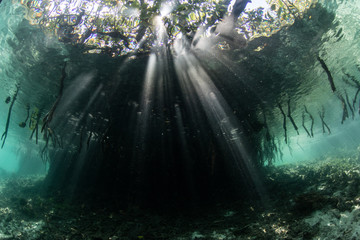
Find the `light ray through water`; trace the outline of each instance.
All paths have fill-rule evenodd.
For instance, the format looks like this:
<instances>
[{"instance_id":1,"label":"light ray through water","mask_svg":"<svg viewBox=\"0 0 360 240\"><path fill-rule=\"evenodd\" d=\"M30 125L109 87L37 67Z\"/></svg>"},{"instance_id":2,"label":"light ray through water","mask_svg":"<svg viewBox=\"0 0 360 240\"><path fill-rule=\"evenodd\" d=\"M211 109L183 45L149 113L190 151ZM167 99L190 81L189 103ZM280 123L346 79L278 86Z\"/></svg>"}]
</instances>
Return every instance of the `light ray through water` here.
<instances>
[{"instance_id":1,"label":"light ray through water","mask_svg":"<svg viewBox=\"0 0 360 240\"><path fill-rule=\"evenodd\" d=\"M153 20L156 28L156 39L154 43L155 45L153 51L150 55L146 69L144 80L143 91L141 95L140 106L140 111L138 112L137 127L137 131L135 141L136 151L144 152L146 145L146 135L148 131L150 118L155 107L162 109L164 108L165 97L169 95L170 88L169 87L169 75L167 71L168 62L166 56L169 54L167 44L168 36L167 36L164 24L160 16L159 16ZM142 158L141 153L135 153L135 159L139 160L139 157Z\"/></svg>"},{"instance_id":2,"label":"light ray through water","mask_svg":"<svg viewBox=\"0 0 360 240\"><path fill-rule=\"evenodd\" d=\"M155 85L156 63L156 55L152 52L149 59L145 76L143 91L140 104L140 110L138 113L138 125L137 123L138 129L137 138L136 142L137 142L141 149L145 142L145 136L147 131L149 118L151 113L151 109L153 108L154 98Z\"/></svg>"},{"instance_id":3,"label":"light ray through water","mask_svg":"<svg viewBox=\"0 0 360 240\"><path fill-rule=\"evenodd\" d=\"M184 54L180 54L175 60L175 67L181 83L182 89L184 95L196 95L200 102L205 112L212 129L216 134L221 145L222 143L229 152L239 173L240 173L255 186L257 192L261 197L265 197L265 191L249 155L246 148L246 142L243 136L243 130L240 124L237 123L236 119L219 90L216 87L209 76L190 52L185 52Z\"/></svg>"},{"instance_id":4,"label":"light ray through water","mask_svg":"<svg viewBox=\"0 0 360 240\"><path fill-rule=\"evenodd\" d=\"M186 49L186 40L178 39L174 45L176 55L173 62L182 94L186 100L185 107L190 109L191 121L195 121L198 126L205 125L204 119L199 115L199 111L204 111L211 128L219 143L227 153L232 162L227 165L236 166L236 172L247 181L250 188L254 187L257 194L264 199L266 194L252 161L250 154L248 153L244 130L237 120L221 93L217 88L208 74L194 54ZM149 58L146 70L138 115L135 142L133 169L141 176L144 169L143 163L146 154L147 136L154 109L159 107L160 109L164 108L165 96L169 94L169 89L165 85L171 86L170 77L166 77L166 72L167 67L161 67L160 64L170 64L166 61L166 57L170 54L167 42L167 38L161 18L155 19L157 31L154 51ZM177 118L181 118L181 114L179 105L175 105L175 113ZM178 132L182 146L187 147L186 139ZM178 131L183 131L182 119L177 119ZM160 143L163 147L165 143ZM190 181L191 177L187 177Z\"/></svg>"}]
</instances>

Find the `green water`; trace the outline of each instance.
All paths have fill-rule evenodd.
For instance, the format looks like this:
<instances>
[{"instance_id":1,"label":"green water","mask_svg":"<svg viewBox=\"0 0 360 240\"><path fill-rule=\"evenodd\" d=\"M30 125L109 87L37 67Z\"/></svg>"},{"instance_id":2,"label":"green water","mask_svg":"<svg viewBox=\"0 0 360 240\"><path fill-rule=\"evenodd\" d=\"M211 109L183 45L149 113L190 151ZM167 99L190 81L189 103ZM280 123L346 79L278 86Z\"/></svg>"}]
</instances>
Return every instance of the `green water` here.
<instances>
[{"instance_id":1,"label":"green water","mask_svg":"<svg viewBox=\"0 0 360 240\"><path fill-rule=\"evenodd\" d=\"M248 8L240 14L243 1L224 1L131 1L102 1L103 5L90 1L15 1L3 0L0 4L0 131L2 135L0 154L0 175L3 192L15 197L5 198L0 213L7 216L6 203L18 214L8 218L11 223L23 217L32 226L47 226L49 233L64 217L71 228L72 214L76 213L89 219L102 221L102 226L107 226L106 219L120 219L125 212L124 239L142 238L145 231L142 224L129 221L139 215L145 225L155 225L140 208L155 210L178 209L170 214L180 214L182 209L201 209L206 206L218 206L212 216L226 211L221 222L223 230L238 220L246 227L232 231L233 236L248 236L252 234L266 238L267 231L273 231L270 240L286 236L286 227L279 219L289 220L290 237L314 238L326 229L326 223L316 224L319 218L335 218L336 213L355 216L359 199L358 178L358 162L360 151L360 64L359 31L360 3L354 0L272 1L267 9ZM74 239L98 239L85 236L91 227L83 226L78 218L75 226L86 229L81 236L73 229ZM207 239L187 225L187 239ZM309 232L300 232L294 222L298 213ZM265 226L262 231L250 224L257 220ZM332 232L334 237L342 230L340 222ZM227 239L213 231L211 239ZM0 235L16 235L0 228ZM181 216L180 225L184 228L186 216ZM203 224L211 222L211 218L199 220ZM356 237L359 233L354 226L351 233ZM238 203L243 210L234 210ZM241 217L234 212L244 212ZM110 237L110 229L104 236ZM317 233L313 226L319 226Z\"/></svg>"},{"instance_id":2,"label":"green water","mask_svg":"<svg viewBox=\"0 0 360 240\"><path fill-rule=\"evenodd\" d=\"M359 5L353 1L346 1L339 3L335 1L320 2L305 13L304 17L292 26L277 33L270 39L256 38L248 43L249 50L241 51L246 57L242 60L232 56L245 70L235 70L236 63L226 71L210 65L209 70L223 72L234 71L236 78L216 85L224 84L224 92L219 92L241 122L242 115L237 115L245 107L252 117L247 122L255 121L263 122L266 116L269 131L278 150L272 157L276 165L319 158L334 154L342 154L356 150L358 146L358 102L354 103L354 120L347 105L349 118L341 125L342 103L338 97L348 95L352 104L357 88L342 81L346 74L356 77L360 74L357 68L359 52L357 45L358 25L357 21ZM57 97L58 80L61 74L62 61L72 61L66 70L67 76L65 84L66 99L61 102L59 114L70 114L67 122L57 117L59 135L63 134L64 139L73 149L77 147L73 135L66 133L60 133L61 129L74 128L76 133L75 138L79 138L81 127L78 117L91 112L87 109L99 98L91 93L104 94L102 83L97 79L107 78L125 66L119 67L121 60L111 65L111 59L101 60L94 54L80 56L77 49L58 41L54 34L45 33L35 25L29 25L27 9L19 3L2 2L1 21L1 94L3 100L1 106L2 116L0 125L5 126L9 104L4 103L5 98L14 94L16 84L20 84L20 90L12 111L8 135L5 145L1 152L2 168L15 173L21 157L21 149L31 148L31 158L37 158L42 151L44 140L39 136L39 144L33 144L35 135L31 141L28 140L32 130L28 126L21 128L17 125L26 119L26 106L30 105L30 115L39 108L43 117ZM291 99L291 114L299 129L299 136L296 131L287 117L287 145L284 139L283 118L276 103L281 103L287 113L287 99ZM305 105L314 118L314 138L309 138L301 125ZM316 55L324 59L334 79L337 89L336 93L332 93L324 70L316 59ZM332 134L323 133L318 111L325 110L325 120L331 130ZM137 106L141 101L139 96L140 90L136 94L126 96L125 104ZM263 141L265 135L263 130L250 134L257 141ZM256 95L256 99L241 90L245 85ZM258 52L248 51L264 44L269 46ZM100 128L104 126L109 117L105 111ZM88 105L81 103L77 110L73 102L92 101ZM63 113L69 104L75 107L67 113ZM310 119L306 116L305 124L310 131ZM87 136L93 131L88 127ZM75 118L72 126L71 116ZM75 90L81 84L83 88ZM227 51L223 56L231 54ZM258 66L252 65L253 60ZM260 57L263 62L257 62ZM261 64L267 66L262 69Z\"/></svg>"},{"instance_id":3,"label":"green water","mask_svg":"<svg viewBox=\"0 0 360 240\"><path fill-rule=\"evenodd\" d=\"M19 160L18 160L16 155L14 153L10 152L2 152L1 155L1 160L2 158L1 164L1 168L7 172L16 173L18 169L18 164Z\"/></svg>"}]
</instances>

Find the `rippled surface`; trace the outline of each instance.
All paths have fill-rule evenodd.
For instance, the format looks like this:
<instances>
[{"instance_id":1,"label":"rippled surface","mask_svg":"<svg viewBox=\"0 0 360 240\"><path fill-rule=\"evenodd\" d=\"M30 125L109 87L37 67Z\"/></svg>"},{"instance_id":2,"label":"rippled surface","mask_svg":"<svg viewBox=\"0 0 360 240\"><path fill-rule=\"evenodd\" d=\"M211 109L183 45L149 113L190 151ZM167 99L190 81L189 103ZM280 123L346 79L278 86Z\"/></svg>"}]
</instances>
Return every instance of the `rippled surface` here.
<instances>
[{"instance_id":1,"label":"rippled surface","mask_svg":"<svg viewBox=\"0 0 360 240\"><path fill-rule=\"evenodd\" d=\"M26 18L34 25L39 25L47 32L56 36L60 41L82 46L85 53L105 53L116 56L137 52L145 52L155 46L156 33L159 29L158 24L159 20L164 23L164 29L169 38L164 40L163 44L172 43L177 36L184 35L193 38L200 28L204 31L203 35L208 36L219 23L227 11L238 12L237 8L233 11L235 1L230 2L217 0L199 1L139 1L85 1L81 0L65 1L24 1L20 1L27 9ZM285 25L291 25L296 17L300 17L312 4L311 0L282 3L277 1L270 1L266 8L250 9L245 11L240 18L236 20L236 29L239 34L243 34L249 39L261 36L269 36L278 31ZM224 42L221 47L227 48Z\"/></svg>"}]
</instances>

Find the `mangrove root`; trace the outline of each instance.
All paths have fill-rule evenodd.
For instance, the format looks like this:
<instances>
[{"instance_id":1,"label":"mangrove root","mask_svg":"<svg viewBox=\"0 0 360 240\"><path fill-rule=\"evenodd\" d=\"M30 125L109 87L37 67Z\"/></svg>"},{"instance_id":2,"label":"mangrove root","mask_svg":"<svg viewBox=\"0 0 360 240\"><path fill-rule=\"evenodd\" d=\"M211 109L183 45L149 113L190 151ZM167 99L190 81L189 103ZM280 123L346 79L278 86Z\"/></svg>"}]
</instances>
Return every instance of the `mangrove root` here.
<instances>
[{"instance_id":1,"label":"mangrove root","mask_svg":"<svg viewBox=\"0 0 360 240\"><path fill-rule=\"evenodd\" d=\"M31 140L35 132L36 138L36 144L38 144L38 127L41 116L41 114L42 110L40 110L37 114L36 118L35 122L36 121L34 124L34 128L31 134L30 139ZM32 122L31 125L33 124Z\"/></svg>"},{"instance_id":2,"label":"mangrove root","mask_svg":"<svg viewBox=\"0 0 360 240\"><path fill-rule=\"evenodd\" d=\"M302 116L302 125L304 129L308 135L310 138L311 136L311 135L307 128L306 129L305 122L305 114L303 111Z\"/></svg>"},{"instance_id":3,"label":"mangrove root","mask_svg":"<svg viewBox=\"0 0 360 240\"><path fill-rule=\"evenodd\" d=\"M62 75L60 79L59 93L57 98L50 110L45 116L43 119L43 125L41 131L42 132L44 132L44 138L46 142L45 146L42 150L42 156L45 156L45 152L48 147L48 143L51 138L54 147L58 144L61 148L61 143L53 129L50 128L50 124L53 118L54 113L63 95L64 81L66 77L66 73L65 71L66 65L66 61L62 69Z\"/></svg>"},{"instance_id":4,"label":"mangrove root","mask_svg":"<svg viewBox=\"0 0 360 240\"><path fill-rule=\"evenodd\" d=\"M314 137L313 130L314 123L314 119L311 113L308 111L306 106L304 105L305 114L306 112L310 118L312 122L311 121L311 126L310 131L311 137Z\"/></svg>"},{"instance_id":5,"label":"mangrove root","mask_svg":"<svg viewBox=\"0 0 360 240\"><path fill-rule=\"evenodd\" d=\"M263 165L267 159L268 164L271 165L276 157L276 155L278 152L274 137L272 137L270 133L268 124L267 123L266 115L263 111L264 124L265 132L265 138L263 141L262 148L258 153L260 157L262 160Z\"/></svg>"},{"instance_id":6,"label":"mangrove root","mask_svg":"<svg viewBox=\"0 0 360 240\"><path fill-rule=\"evenodd\" d=\"M26 127L27 121L29 118L30 105L28 103L26 106L27 114L27 116L25 120L26 121L24 121L20 123L19 124L20 127L22 128Z\"/></svg>"},{"instance_id":7,"label":"mangrove root","mask_svg":"<svg viewBox=\"0 0 360 240\"><path fill-rule=\"evenodd\" d=\"M356 108L355 104L356 104L357 97L360 91L360 86L357 91L353 100L353 107L354 111ZM359 107L359 115L360 113L360 105Z\"/></svg>"},{"instance_id":8,"label":"mangrove root","mask_svg":"<svg viewBox=\"0 0 360 240\"><path fill-rule=\"evenodd\" d=\"M345 90L346 100L347 101L350 111L351 109L353 119L354 119L355 111L356 107L355 107L357 99L357 97L360 91L360 81L359 81L353 76L343 71L343 73L348 77L346 78L344 77L342 78L345 83L355 88L357 88L354 98L351 106L349 103L349 98L347 93ZM360 106L359 108L359 115L360 113Z\"/></svg>"},{"instance_id":9,"label":"mangrove root","mask_svg":"<svg viewBox=\"0 0 360 240\"><path fill-rule=\"evenodd\" d=\"M11 115L12 109L15 102L16 98L17 97L20 86L17 84L16 86L16 90L12 99L11 103L9 107L8 113L7 120L5 127L5 130L1 137L1 139L3 142L1 147L2 149L4 145L7 137L8 131Z\"/></svg>"},{"instance_id":10,"label":"mangrove root","mask_svg":"<svg viewBox=\"0 0 360 240\"><path fill-rule=\"evenodd\" d=\"M49 125L52 120L54 113L61 99L63 94L64 83L65 77L66 79L66 74L65 70L66 66L66 62L65 61L62 71L62 77L61 75L60 82L59 93L57 98L50 110L45 116L43 119L43 125L41 131L42 132L45 130L49 129Z\"/></svg>"},{"instance_id":11,"label":"mangrove root","mask_svg":"<svg viewBox=\"0 0 360 240\"><path fill-rule=\"evenodd\" d=\"M328 78L332 91L335 92L336 90L336 89L333 78L325 62L318 56L317 58L325 72L327 73Z\"/></svg>"},{"instance_id":12,"label":"mangrove root","mask_svg":"<svg viewBox=\"0 0 360 240\"><path fill-rule=\"evenodd\" d=\"M343 113L342 118L341 124L343 124L343 123L346 119L347 118L349 117L347 108L345 100L342 95L338 94L337 95L337 96L340 100L342 104Z\"/></svg>"},{"instance_id":13,"label":"mangrove root","mask_svg":"<svg viewBox=\"0 0 360 240\"><path fill-rule=\"evenodd\" d=\"M47 150L49 145L49 141L51 140L54 148L58 145L58 146L62 147L62 143L61 138L59 139L57 135L55 133L51 128L48 128L44 133L45 145L42 150L41 153L42 158L45 163L49 158L46 150Z\"/></svg>"},{"instance_id":14,"label":"mangrove root","mask_svg":"<svg viewBox=\"0 0 360 240\"><path fill-rule=\"evenodd\" d=\"M325 133L325 126L326 128L327 129L329 134L331 134L331 130L330 129L324 120L325 115L325 111L323 106L322 111L319 111L319 114L322 124L323 133Z\"/></svg>"},{"instance_id":15,"label":"mangrove root","mask_svg":"<svg viewBox=\"0 0 360 240\"><path fill-rule=\"evenodd\" d=\"M89 148L90 142L92 135L92 131L91 131L87 140L87 151Z\"/></svg>"},{"instance_id":16,"label":"mangrove root","mask_svg":"<svg viewBox=\"0 0 360 240\"><path fill-rule=\"evenodd\" d=\"M343 81L349 85L354 87L359 88L360 86L360 81L357 80L354 76L347 73L343 71L343 73L349 78L347 79L343 78ZM351 82L349 81L350 79L351 81Z\"/></svg>"},{"instance_id":17,"label":"mangrove root","mask_svg":"<svg viewBox=\"0 0 360 240\"><path fill-rule=\"evenodd\" d=\"M287 135L286 120L286 116L284 112L280 103L278 103L278 106L283 116L283 126L284 132L285 142L287 145Z\"/></svg>"},{"instance_id":18,"label":"mangrove root","mask_svg":"<svg viewBox=\"0 0 360 240\"><path fill-rule=\"evenodd\" d=\"M294 120L291 115L290 104L290 97L288 100L288 114L287 116L290 120L292 124L298 135L299 135L299 133L297 125L296 125Z\"/></svg>"},{"instance_id":19,"label":"mangrove root","mask_svg":"<svg viewBox=\"0 0 360 240\"><path fill-rule=\"evenodd\" d=\"M348 106L352 114L352 118L353 120L355 116L354 109L350 103L349 98L349 97L346 91L345 92L345 98Z\"/></svg>"}]
</instances>

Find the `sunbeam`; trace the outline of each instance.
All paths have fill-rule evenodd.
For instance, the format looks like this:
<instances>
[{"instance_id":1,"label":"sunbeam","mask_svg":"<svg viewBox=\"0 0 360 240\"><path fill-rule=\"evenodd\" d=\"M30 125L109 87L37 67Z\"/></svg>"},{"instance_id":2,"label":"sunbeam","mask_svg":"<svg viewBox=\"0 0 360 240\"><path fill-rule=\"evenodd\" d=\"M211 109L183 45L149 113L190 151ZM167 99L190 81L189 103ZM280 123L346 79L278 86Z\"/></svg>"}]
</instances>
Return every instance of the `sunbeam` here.
<instances>
[{"instance_id":1,"label":"sunbeam","mask_svg":"<svg viewBox=\"0 0 360 240\"><path fill-rule=\"evenodd\" d=\"M197 59L193 56L191 52L180 53L185 49L178 45L178 55L175 59L175 67L179 78L182 91L182 94L189 97L191 105L195 104L195 101L190 99L198 98L206 114L208 120L220 144L225 145L224 148L230 151L231 158L234 162L233 163L237 168L240 174L244 176L251 182L250 185L254 185L257 192L261 197L265 197L265 191L252 163L251 157L247 151L247 144L243 135L244 131L241 125L237 123L236 119L233 112L227 104L220 91L218 90L209 76L201 66Z\"/></svg>"},{"instance_id":2,"label":"sunbeam","mask_svg":"<svg viewBox=\"0 0 360 240\"><path fill-rule=\"evenodd\" d=\"M142 149L142 147L145 142L145 136L148 128L148 124L151 113L154 103L155 80L156 68L156 56L153 52L150 57L148 63L144 81L143 91L141 95L140 109L138 113L138 124L137 122L138 131L136 141L137 145Z\"/></svg>"}]
</instances>

